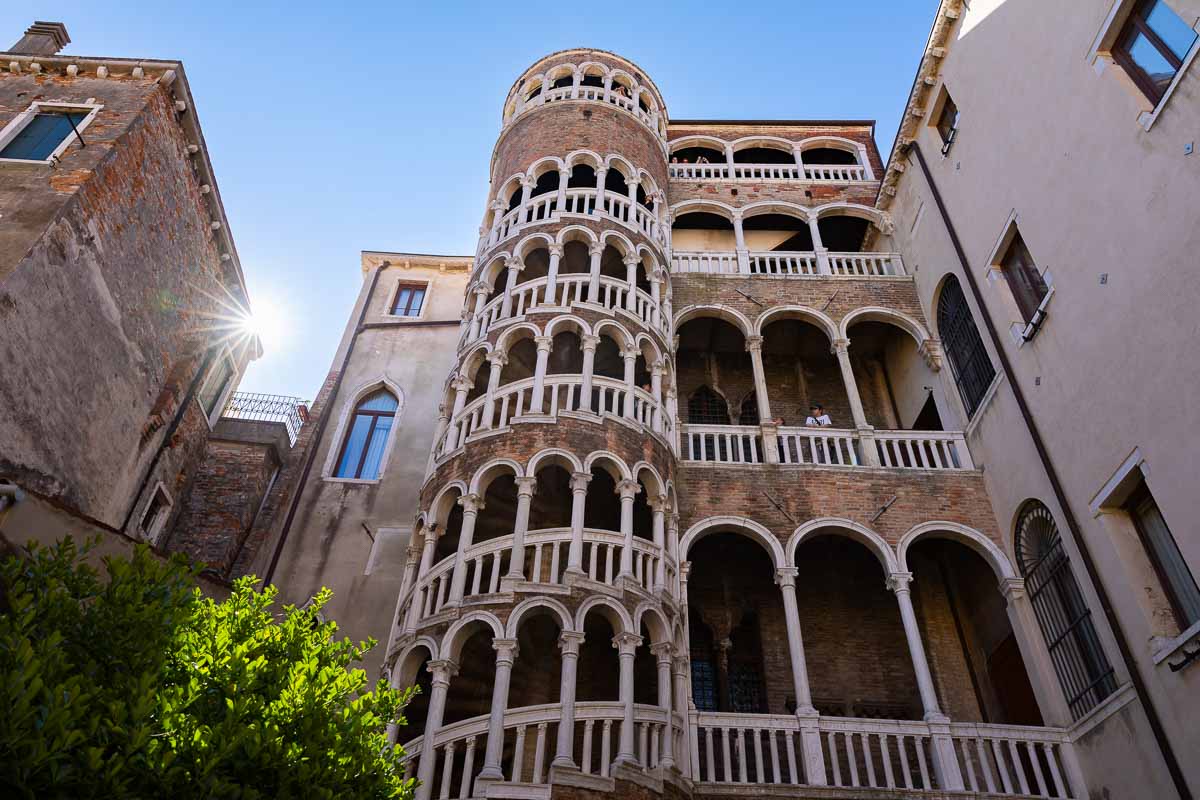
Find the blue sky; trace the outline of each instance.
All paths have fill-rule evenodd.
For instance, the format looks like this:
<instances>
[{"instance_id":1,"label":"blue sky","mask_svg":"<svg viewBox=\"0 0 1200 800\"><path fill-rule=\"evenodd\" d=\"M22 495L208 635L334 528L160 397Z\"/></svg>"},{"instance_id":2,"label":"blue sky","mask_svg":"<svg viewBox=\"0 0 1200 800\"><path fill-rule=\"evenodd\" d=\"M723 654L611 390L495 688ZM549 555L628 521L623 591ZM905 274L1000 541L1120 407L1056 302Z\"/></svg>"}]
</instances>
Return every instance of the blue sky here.
<instances>
[{"instance_id":1,"label":"blue sky","mask_svg":"<svg viewBox=\"0 0 1200 800\"><path fill-rule=\"evenodd\" d=\"M291 3L61 2L44 0L35 5L7 3L0 10L0 47L12 44L35 18L64 21L73 40L65 52L83 55L182 59L185 65L256 312L271 320L264 357L250 366L240 389L312 397L325 377L361 281L360 250L470 254L486 201L488 161L499 127L502 101L513 80L534 60L552 51L585 45L614 51L638 63L659 86L673 118L858 118L878 120L877 141L886 159L937 4L936 0L893 0L702 3L663 2L545 3Z\"/></svg>"}]
</instances>

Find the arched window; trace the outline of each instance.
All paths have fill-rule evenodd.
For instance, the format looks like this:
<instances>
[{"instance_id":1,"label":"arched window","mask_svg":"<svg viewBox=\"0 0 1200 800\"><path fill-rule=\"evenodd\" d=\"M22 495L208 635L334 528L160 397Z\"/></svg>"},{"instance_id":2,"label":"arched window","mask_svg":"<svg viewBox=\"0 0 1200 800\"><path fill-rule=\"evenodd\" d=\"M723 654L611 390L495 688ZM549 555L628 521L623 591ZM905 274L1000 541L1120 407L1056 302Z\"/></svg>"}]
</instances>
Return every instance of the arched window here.
<instances>
[{"instance_id":1,"label":"arched window","mask_svg":"<svg viewBox=\"0 0 1200 800\"><path fill-rule=\"evenodd\" d=\"M757 403L756 393L752 391L743 398L740 406L739 425L758 425L760 421L759 411Z\"/></svg>"},{"instance_id":2,"label":"arched window","mask_svg":"<svg viewBox=\"0 0 1200 800\"><path fill-rule=\"evenodd\" d=\"M373 480L378 477L383 457L398 406L396 397L385 389L380 389L363 399L356 408L345 438L334 475L335 477Z\"/></svg>"},{"instance_id":3,"label":"arched window","mask_svg":"<svg viewBox=\"0 0 1200 800\"><path fill-rule=\"evenodd\" d=\"M730 419L725 399L707 385L700 387L692 393L688 401L688 420L690 424L729 425Z\"/></svg>"},{"instance_id":4,"label":"arched window","mask_svg":"<svg viewBox=\"0 0 1200 800\"><path fill-rule=\"evenodd\" d=\"M945 282L938 303L937 316L938 330L968 416L974 415L995 375L995 370L984 346L959 282L955 276L950 276Z\"/></svg>"},{"instance_id":5,"label":"arched window","mask_svg":"<svg viewBox=\"0 0 1200 800\"><path fill-rule=\"evenodd\" d=\"M1016 536L1016 556L1057 675L1073 717L1078 719L1115 691L1116 685L1113 671L1103 651L1095 630L1090 611L1076 581L1055 522L1048 508L1037 500L1029 500L1018 517Z\"/></svg>"}]
</instances>

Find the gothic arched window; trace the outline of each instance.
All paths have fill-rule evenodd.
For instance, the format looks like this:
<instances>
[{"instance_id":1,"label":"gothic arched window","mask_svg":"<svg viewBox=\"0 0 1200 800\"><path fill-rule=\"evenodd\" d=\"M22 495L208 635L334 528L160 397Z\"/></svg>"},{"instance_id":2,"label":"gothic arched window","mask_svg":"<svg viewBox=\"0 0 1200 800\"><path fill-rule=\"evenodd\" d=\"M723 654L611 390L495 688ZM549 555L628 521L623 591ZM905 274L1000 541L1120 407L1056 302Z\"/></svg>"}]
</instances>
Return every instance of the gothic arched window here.
<instances>
[{"instance_id":1,"label":"gothic arched window","mask_svg":"<svg viewBox=\"0 0 1200 800\"><path fill-rule=\"evenodd\" d=\"M689 398L688 403L688 422L691 424L730 425L728 406L724 398L708 386L704 385L695 390Z\"/></svg>"},{"instance_id":2,"label":"gothic arched window","mask_svg":"<svg viewBox=\"0 0 1200 800\"><path fill-rule=\"evenodd\" d=\"M1018 517L1016 536L1016 554L1019 566L1060 683L1073 717L1077 720L1117 689L1114 674L1100 643L1085 599L1072 572L1070 562L1051 512L1045 505L1036 500L1029 500Z\"/></svg>"},{"instance_id":3,"label":"gothic arched window","mask_svg":"<svg viewBox=\"0 0 1200 800\"><path fill-rule=\"evenodd\" d=\"M760 421L759 409L757 403L756 393L752 391L743 398L740 406L739 425L758 425Z\"/></svg>"},{"instance_id":4,"label":"gothic arched window","mask_svg":"<svg viewBox=\"0 0 1200 800\"><path fill-rule=\"evenodd\" d=\"M937 314L938 330L968 416L974 415L995 375L995 370L985 348L959 282L955 276L949 276L945 282L938 303Z\"/></svg>"},{"instance_id":5,"label":"gothic arched window","mask_svg":"<svg viewBox=\"0 0 1200 800\"><path fill-rule=\"evenodd\" d=\"M334 474L335 477L373 480L378 478L385 450L398 406L397 398L385 389L380 389L360 401L351 419Z\"/></svg>"}]
</instances>

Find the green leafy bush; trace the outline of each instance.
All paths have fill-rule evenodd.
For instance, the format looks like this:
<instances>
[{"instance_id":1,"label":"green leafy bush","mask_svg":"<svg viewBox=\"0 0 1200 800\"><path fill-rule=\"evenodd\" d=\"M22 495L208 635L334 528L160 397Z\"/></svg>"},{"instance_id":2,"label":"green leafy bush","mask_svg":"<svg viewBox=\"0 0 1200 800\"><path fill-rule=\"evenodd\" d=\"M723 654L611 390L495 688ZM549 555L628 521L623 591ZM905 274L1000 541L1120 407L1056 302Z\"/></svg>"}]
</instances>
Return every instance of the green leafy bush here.
<instances>
[{"instance_id":1,"label":"green leafy bush","mask_svg":"<svg viewBox=\"0 0 1200 800\"><path fill-rule=\"evenodd\" d=\"M286 606L274 613L275 587L257 591L251 578L239 580L227 600L205 599L195 587L194 576L180 561L163 562L142 546L129 558L106 558L104 577L82 561L85 553L68 539L49 549L30 545L26 557L6 559L0 573L0 797L257 798L410 798L415 782L403 779L402 748L387 744L386 726L400 715L413 690L397 691L381 680L370 691L364 670L350 668L376 643L335 640L337 626L318 617L332 593L324 589L304 608Z\"/></svg>"}]
</instances>

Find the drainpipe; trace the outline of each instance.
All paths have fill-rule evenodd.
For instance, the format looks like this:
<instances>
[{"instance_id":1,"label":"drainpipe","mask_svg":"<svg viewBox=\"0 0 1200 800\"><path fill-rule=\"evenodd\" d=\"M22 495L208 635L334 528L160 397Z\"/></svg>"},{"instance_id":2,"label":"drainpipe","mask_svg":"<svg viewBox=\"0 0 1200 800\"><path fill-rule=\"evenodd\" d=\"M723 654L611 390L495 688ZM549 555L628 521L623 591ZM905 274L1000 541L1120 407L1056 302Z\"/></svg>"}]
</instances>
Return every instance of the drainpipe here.
<instances>
[{"instance_id":1,"label":"drainpipe","mask_svg":"<svg viewBox=\"0 0 1200 800\"><path fill-rule=\"evenodd\" d=\"M988 311L979 287L939 191L920 148L914 140L899 153L911 152L915 154L952 243L968 285L982 316L985 326L1045 472L1095 591L1108 624L1112 631L1135 692L1144 710L1157 745L1181 800L1192 800L1192 795L1170 742L1162 726L1161 720L1149 696L1130 648L1086 542L1023 392L1019 385L997 329Z\"/></svg>"},{"instance_id":2,"label":"drainpipe","mask_svg":"<svg viewBox=\"0 0 1200 800\"><path fill-rule=\"evenodd\" d=\"M284 546L295 518L301 497L311 471L321 439L329 420L335 400L340 390L345 372L354 350L359 335L365 328L364 322L382 270L391 264L384 260L374 271L368 292L359 314L353 333L338 371L338 375L325 403L311 439L303 470L289 505L289 509L273 551L263 582L264 587L271 583Z\"/></svg>"}]
</instances>

